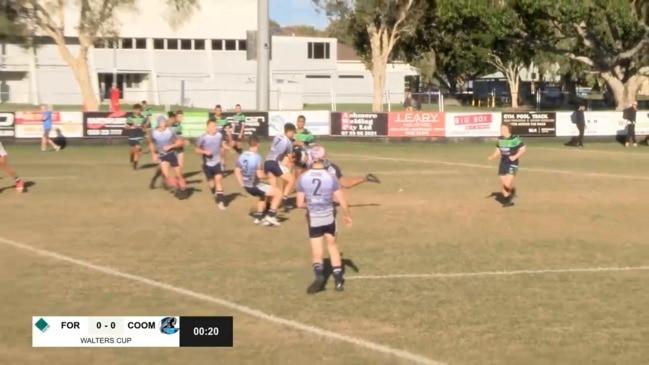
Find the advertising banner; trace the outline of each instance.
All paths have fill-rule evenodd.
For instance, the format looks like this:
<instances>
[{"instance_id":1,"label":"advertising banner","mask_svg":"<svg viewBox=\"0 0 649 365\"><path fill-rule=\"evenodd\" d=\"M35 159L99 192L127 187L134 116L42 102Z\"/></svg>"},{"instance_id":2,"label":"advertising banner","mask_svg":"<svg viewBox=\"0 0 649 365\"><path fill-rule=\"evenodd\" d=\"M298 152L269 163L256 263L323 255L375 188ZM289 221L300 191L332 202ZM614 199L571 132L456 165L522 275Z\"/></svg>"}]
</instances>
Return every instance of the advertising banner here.
<instances>
[{"instance_id":1,"label":"advertising banner","mask_svg":"<svg viewBox=\"0 0 649 365\"><path fill-rule=\"evenodd\" d=\"M387 137L388 114L384 113L353 113L345 112L343 113L331 113L331 122L330 135L335 136L364 137Z\"/></svg>"},{"instance_id":2,"label":"advertising banner","mask_svg":"<svg viewBox=\"0 0 649 365\"><path fill-rule=\"evenodd\" d=\"M612 136L625 134L626 123L622 120L622 116L621 112L608 111L604 112L590 112L586 111L584 114L586 123L585 136ZM576 125L572 123L572 112L560 112L556 114L556 135L560 137L570 137L579 135Z\"/></svg>"},{"instance_id":3,"label":"advertising banner","mask_svg":"<svg viewBox=\"0 0 649 365\"><path fill-rule=\"evenodd\" d=\"M83 114L80 112L58 112L54 111L52 114L52 122L51 137L59 136L63 136L67 138L83 138ZM15 112L15 138L41 138L44 132L43 123L43 117L42 112L38 111L32 112Z\"/></svg>"},{"instance_id":4,"label":"advertising banner","mask_svg":"<svg viewBox=\"0 0 649 365\"><path fill-rule=\"evenodd\" d=\"M242 112L246 116L245 125L245 135L248 136L255 135L259 137L269 137L269 127L268 123L269 113L265 112ZM234 121L233 117L235 113L231 112L225 112L221 114L225 119L231 122ZM209 118L213 118L215 113L209 113Z\"/></svg>"},{"instance_id":5,"label":"advertising banner","mask_svg":"<svg viewBox=\"0 0 649 365\"><path fill-rule=\"evenodd\" d=\"M205 112L183 112L183 118L182 127L183 137L190 138L197 138L206 132L206 123L209 117L209 113ZM155 129L157 119L160 115L167 119L167 113L153 113L151 121L152 125Z\"/></svg>"},{"instance_id":6,"label":"advertising banner","mask_svg":"<svg viewBox=\"0 0 649 365\"><path fill-rule=\"evenodd\" d=\"M636 134L639 135L649 135L649 111L647 110L639 110L637 111L636 120Z\"/></svg>"},{"instance_id":7,"label":"advertising banner","mask_svg":"<svg viewBox=\"0 0 649 365\"><path fill-rule=\"evenodd\" d=\"M14 113L10 112L0 112L0 137L15 137L15 132L14 128L15 124L15 117Z\"/></svg>"},{"instance_id":8,"label":"advertising banner","mask_svg":"<svg viewBox=\"0 0 649 365\"><path fill-rule=\"evenodd\" d=\"M556 134L556 112L528 112L508 113L504 112L502 115L502 122L510 124L512 127L512 133L524 137L533 137L537 136L542 137L554 137Z\"/></svg>"},{"instance_id":9,"label":"advertising banner","mask_svg":"<svg viewBox=\"0 0 649 365\"><path fill-rule=\"evenodd\" d=\"M87 112L83 113L83 124L84 136L93 137L109 137L113 138L122 136L128 113L124 111L119 111L117 112Z\"/></svg>"},{"instance_id":10,"label":"advertising banner","mask_svg":"<svg viewBox=\"0 0 649 365\"><path fill-rule=\"evenodd\" d=\"M445 117L446 131L445 133L446 137L496 137L500 136L500 117L499 113L447 113Z\"/></svg>"},{"instance_id":11,"label":"advertising banner","mask_svg":"<svg viewBox=\"0 0 649 365\"><path fill-rule=\"evenodd\" d=\"M305 127L307 129L315 136L328 136L330 133L330 117L331 115L329 111L269 111L269 136L273 137L284 133L284 125L287 123L297 124L297 119L300 115L304 116L306 120Z\"/></svg>"},{"instance_id":12,"label":"advertising banner","mask_svg":"<svg viewBox=\"0 0 649 365\"><path fill-rule=\"evenodd\" d=\"M388 114L388 137L445 137L445 117L443 112L392 112Z\"/></svg>"}]
</instances>

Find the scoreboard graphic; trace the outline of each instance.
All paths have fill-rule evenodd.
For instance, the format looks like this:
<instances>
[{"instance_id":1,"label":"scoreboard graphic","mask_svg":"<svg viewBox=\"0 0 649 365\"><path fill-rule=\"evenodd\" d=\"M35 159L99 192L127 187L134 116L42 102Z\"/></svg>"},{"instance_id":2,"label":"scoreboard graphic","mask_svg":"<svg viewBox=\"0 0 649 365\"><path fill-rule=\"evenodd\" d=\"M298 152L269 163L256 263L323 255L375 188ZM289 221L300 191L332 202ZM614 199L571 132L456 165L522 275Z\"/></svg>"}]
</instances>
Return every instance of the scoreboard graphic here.
<instances>
[{"instance_id":1,"label":"scoreboard graphic","mask_svg":"<svg viewBox=\"0 0 649 365\"><path fill-rule=\"evenodd\" d=\"M71 348L102 347L130 347L137 348L160 347L233 347L233 317L217 317L157 316L135 317L73 317L33 316L32 321L32 347L64 347Z\"/></svg>"}]
</instances>

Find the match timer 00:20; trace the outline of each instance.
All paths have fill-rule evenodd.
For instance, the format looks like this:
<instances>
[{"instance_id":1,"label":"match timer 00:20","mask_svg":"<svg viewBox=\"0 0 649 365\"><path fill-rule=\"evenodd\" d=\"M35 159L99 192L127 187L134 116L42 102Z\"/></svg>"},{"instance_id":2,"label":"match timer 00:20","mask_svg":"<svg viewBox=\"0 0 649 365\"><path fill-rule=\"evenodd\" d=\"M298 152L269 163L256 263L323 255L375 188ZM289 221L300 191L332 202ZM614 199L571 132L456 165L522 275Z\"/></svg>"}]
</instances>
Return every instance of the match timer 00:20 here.
<instances>
[{"instance_id":1,"label":"match timer 00:20","mask_svg":"<svg viewBox=\"0 0 649 365\"><path fill-rule=\"evenodd\" d=\"M180 347L233 347L233 317L188 317L182 316L181 322Z\"/></svg>"}]
</instances>

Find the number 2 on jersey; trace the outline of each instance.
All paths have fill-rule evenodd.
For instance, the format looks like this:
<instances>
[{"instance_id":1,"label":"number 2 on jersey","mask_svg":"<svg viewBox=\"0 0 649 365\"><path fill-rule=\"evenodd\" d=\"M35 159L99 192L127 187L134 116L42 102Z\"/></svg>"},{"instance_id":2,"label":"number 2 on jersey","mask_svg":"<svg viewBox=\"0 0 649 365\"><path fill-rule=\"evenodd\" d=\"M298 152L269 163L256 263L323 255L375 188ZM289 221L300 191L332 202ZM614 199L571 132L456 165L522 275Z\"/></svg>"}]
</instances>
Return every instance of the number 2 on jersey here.
<instances>
[{"instance_id":1,"label":"number 2 on jersey","mask_svg":"<svg viewBox=\"0 0 649 365\"><path fill-rule=\"evenodd\" d=\"M321 179L317 178L315 178L312 180L312 184L316 185L315 186L313 193L314 196L320 196L320 190L322 183Z\"/></svg>"},{"instance_id":2,"label":"number 2 on jersey","mask_svg":"<svg viewBox=\"0 0 649 365\"><path fill-rule=\"evenodd\" d=\"M247 176L248 172L248 165L249 161L247 159L243 159L241 162L242 168L241 167L243 176Z\"/></svg>"}]
</instances>

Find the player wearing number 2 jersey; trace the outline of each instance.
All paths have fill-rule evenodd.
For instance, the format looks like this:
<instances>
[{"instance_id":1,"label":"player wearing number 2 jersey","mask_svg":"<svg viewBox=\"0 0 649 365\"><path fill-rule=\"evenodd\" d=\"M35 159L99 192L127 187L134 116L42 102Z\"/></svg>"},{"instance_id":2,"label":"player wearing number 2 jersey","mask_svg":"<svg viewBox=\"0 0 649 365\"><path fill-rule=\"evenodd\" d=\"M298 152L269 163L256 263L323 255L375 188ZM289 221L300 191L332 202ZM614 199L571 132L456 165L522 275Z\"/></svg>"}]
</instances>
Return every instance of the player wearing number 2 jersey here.
<instances>
[{"instance_id":1,"label":"player wearing number 2 jersey","mask_svg":"<svg viewBox=\"0 0 649 365\"><path fill-rule=\"evenodd\" d=\"M278 176L284 182L283 191L283 198L285 212L293 208L288 205L288 196L292 191L295 181L294 177L290 170L292 163L293 145L292 140L296 131L295 125L287 122L284 126L284 134L274 137L269 153L264 164L264 171L267 175L271 185L279 189L279 185L277 180Z\"/></svg>"},{"instance_id":2,"label":"player wearing number 2 jersey","mask_svg":"<svg viewBox=\"0 0 649 365\"><path fill-rule=\"evenodd\" d=\"M352 221L346 200L336 177L326 170L324 164L326 160L325 148L317 146L310 150L312 167L299 178L298 187L297 202L298 207L307 209L308 230L311 243L313 268L316 280L307 288L307 294L314 294L322 290L325 282L323 271L323 243L326 242L333 270L333 276L335 280L335 287L337 291L343 291L343 278L341 254L337 246L336 235L336 211L334 205L334 201L338 202L343 212L346 224L351 227Z\"/></svg>"},{"instance_id":3,"label":"player wearing number 2 jersey","mask_svg":"<svg viewBox=\"0 0 649 365\"><path fill-rule=\"evenodd\" d=\"M241 154L238 159L234 173L240 185L251 195L259 198L254 216L254 224L264 223L264 225L279 226L280 224L276 219L277 210L282 200L282 195L280 190L260 181L262 179L267 178L263 170L262 159L258 152L259 146L259 140L256 136L251 136L248 141L249 145L249 149ZM270 206L266 215L264 218L264 212L267 200L270 200Z\"/></svg>"}]
</instances>

